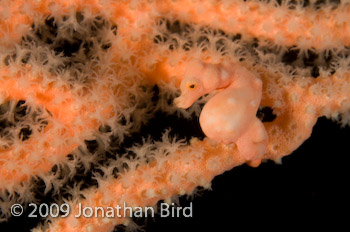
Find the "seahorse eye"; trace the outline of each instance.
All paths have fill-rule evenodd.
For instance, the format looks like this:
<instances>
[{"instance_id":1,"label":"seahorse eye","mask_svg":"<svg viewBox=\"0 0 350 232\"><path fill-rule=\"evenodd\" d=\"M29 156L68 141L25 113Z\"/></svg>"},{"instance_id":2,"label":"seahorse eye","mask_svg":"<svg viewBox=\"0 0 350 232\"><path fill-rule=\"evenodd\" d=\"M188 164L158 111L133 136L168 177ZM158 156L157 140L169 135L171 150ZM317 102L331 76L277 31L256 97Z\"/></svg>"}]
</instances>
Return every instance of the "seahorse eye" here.
<instances>
[{"instance_id":1,"label":"seahorse eye","mask_svg":"<svg viewBox=\"0 0 350 232\"><path fill-rule=\"evenodd\" d=\"M197 86L193 83L189 83L188 86L188 88L193 89Z\"/></svg>"}]
</instances>

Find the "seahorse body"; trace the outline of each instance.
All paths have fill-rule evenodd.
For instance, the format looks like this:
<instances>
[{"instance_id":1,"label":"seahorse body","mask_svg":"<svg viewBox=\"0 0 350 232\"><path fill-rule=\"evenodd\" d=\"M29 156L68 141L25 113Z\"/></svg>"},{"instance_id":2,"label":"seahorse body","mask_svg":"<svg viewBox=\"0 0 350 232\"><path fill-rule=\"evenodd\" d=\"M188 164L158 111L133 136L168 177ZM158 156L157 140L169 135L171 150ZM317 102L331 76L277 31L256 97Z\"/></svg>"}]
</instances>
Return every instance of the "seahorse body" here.
<instances>
[{"instance_id":1,"label":"seahorse body","mask_svg":"<svg viewBox=\"0 0 350 232\"><path fill-rule=\"evenodd\" d=\"M222 64L218 65L194 63L189 65L180 86L182 93L180 97L175 99L175 103L178 107L187 108L192 105L194 101L203 95L217 89L224 89L210 99L203 108L199 119L201 127L207 137L221 143L227 144L236 143L238 149L243 157L249 161L258 159L264 154L267 144L268 137L262 122L255 116L261 100L262 92L262 82L252 73L241 65L230 63Z\"/></svg>"}]
</instances>

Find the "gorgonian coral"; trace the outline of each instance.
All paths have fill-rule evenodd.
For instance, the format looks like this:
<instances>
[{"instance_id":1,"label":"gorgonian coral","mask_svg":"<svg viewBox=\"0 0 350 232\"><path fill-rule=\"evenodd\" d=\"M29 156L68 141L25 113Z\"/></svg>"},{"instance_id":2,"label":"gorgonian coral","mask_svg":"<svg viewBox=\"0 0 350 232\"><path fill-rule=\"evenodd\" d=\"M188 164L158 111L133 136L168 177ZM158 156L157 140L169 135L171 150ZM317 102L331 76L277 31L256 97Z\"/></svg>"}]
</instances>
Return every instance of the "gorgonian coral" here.
<instances>
[{"instance_id":1,"label":"gorgonian coral","mask_svg":"<svg viewBox=\"0 0 350 232\"><path fill-rule=\"evenodd\" d=\"M172 197L192 193L198 185L208 189L214 177L250 160L252 165L258 165L261 160L278 160L294 151L309 137L318 118L324 116L335 119L345 125L349 123L350 102L349 49L350 38L349 19L350 6L347 2L291 1L198 1L194 0L162 1L107 1L88 0L84 1L17 0L0 2L0 116L1 130L0 181L1 215L4 220L9 218L11 204L16 203L40 202L36 190L40 189L46 194L51 193L55 202L67 202L74 211L67 217L51 218L38 230L57 231L112 231L116 224L130 224L129 217L113 218L75 218L73 213L78 209L78 203L90 206L128 205L134 207L154 206L160 200L171 201ZM179 128L159 128L164 133L160 136L146 130L148 123L161 112L190 119L199 117L203 106L201 125L205 134L178 133L176 138L170 134ZM197 97L207 93L186 111L175 106L172 100L180 94L180 83L187 78L189 72L191 76L190 81L204 82L207 86ZM225 119L231 129L224 133L213 133L212 123L218 127ZM216 77L232 79L231 87L218 85L211 82ZM240 108L235 110L228 104L223 105L223 101L235 103ZM234 136L240 126L238 136Z\"/></svg>"}]
</instances>

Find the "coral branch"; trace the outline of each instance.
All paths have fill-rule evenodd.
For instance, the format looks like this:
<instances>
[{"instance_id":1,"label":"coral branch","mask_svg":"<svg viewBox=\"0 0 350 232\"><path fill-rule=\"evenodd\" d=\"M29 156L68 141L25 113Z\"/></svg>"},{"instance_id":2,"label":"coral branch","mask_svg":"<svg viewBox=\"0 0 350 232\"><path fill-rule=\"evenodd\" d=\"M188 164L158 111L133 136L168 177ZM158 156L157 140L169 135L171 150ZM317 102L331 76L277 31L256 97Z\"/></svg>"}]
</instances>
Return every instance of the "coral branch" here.
<instances>
[{"instance_id":1,"label":"coral branch","mask_svg":"<svg viewBox=\"0 0 350 232\"><path fill-rule=\"evenodd\" d=\"M123 205L123 202L132 207L137 207L152 206L162 199L168 199L175 195L190 193L199 185L209 189L211 180L217 175L238 165L242 164L244 160L233 146L229 145L212 144L208 139L203 141L193 140L190 147L186 147L178 150L176 154L172 154L149 164L145 165L134 171L127 172L121 177L115 180L106 180L106 184L102 186L97 190L92 190L84 196L88 199L81 201L82 205L93 207L99 206L104 208L115 205ZM79 215L78 207L77 206L67 219L60 219L53 224L48 231L52 232L59 231L83 231L87 230L96 231L111 231L115 224L126 223L124 216L116 219L112 218L108 219L99 217L92 220L83 217L75 218L75 215Z\"/></svg>"},{"instance_id":2,"label":"coral branch","mask_svg":"<svg viewBox=\"0 0 350 232\"><path fill-rule=\"evenodd\" d=\"M328 8L317 10L310 8L299 7L295 10L288 9L288 5L281 7L274 7L274 0L269 4L265 4L252 1L240 2L242 1L202 1L199 7L197 1L185 0L174 1L157 1L157 10L163 15L167 15L171 18L177 18L183 21L207 25L215 28L219 28L225 32L234 34L239 33L252 38L267 39L278 45L289 46L300 46L304 48L308 48L312 47L320 50L324 49L339 48L350 45L350 37L348 33L342 33L350 30L350 25L348 24L350 12L350 6L346 4L339 7L336 11Z\"/></svg>"}]
</instances>

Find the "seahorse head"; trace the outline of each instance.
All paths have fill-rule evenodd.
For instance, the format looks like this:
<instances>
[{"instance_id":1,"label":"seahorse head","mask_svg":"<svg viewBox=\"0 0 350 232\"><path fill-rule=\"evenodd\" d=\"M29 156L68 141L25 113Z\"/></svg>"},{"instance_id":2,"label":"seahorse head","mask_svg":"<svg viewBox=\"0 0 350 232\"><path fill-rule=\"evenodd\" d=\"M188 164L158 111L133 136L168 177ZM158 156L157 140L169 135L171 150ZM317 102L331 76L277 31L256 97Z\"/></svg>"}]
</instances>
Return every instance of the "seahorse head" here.
<instances>
[{"instance_id":1,"label":"seahorse head","mask_svg":"<svg viewBox=\"0 0 350 232\"><path fill-rule=\"evenodd\" d=\"M200 79L193 76L185 76L180 85L181 94L179 97L174 100L174 102L177 107L186 109L190 107L198 98L205 94L202 81Z\"/></svg>"},{"instance_id":2,"label":"seahorse head","mask_svg":"<svg viewBox=\"0 0 350 232\"><path fill-rule=\"evenodd\" d=\"M205 63L198 60L193 60L187 65L184 77L181 82L180 88L181 92L181 96L175 99L174 102L178 108L188 108L200 97L216 89L221 83L219 66L217 65Z\"/></svg>"}]
</instances>

